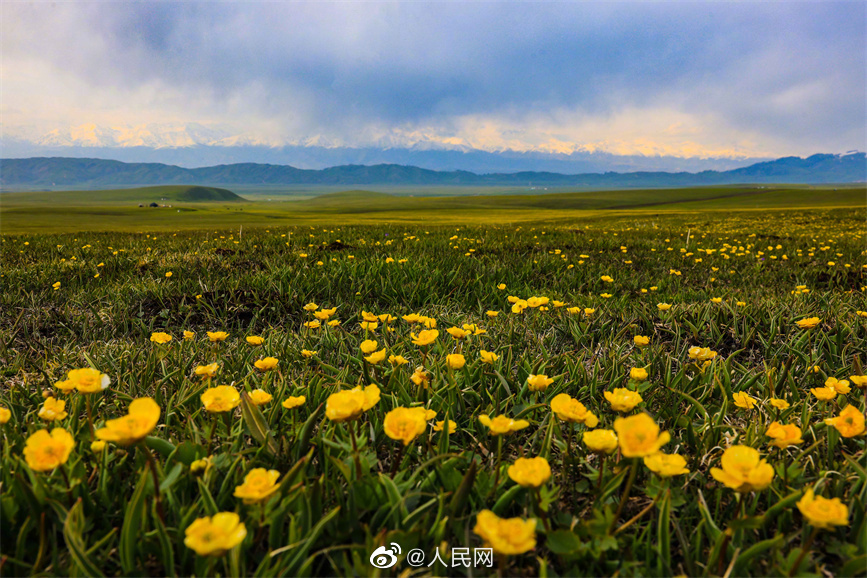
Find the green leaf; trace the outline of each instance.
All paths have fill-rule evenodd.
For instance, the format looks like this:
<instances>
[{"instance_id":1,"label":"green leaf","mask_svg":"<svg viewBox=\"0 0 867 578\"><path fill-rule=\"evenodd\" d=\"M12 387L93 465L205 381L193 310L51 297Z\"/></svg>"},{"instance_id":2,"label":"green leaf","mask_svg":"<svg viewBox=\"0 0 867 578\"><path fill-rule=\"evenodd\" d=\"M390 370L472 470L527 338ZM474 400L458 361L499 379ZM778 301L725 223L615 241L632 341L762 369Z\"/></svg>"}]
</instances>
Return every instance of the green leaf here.
<instances>
[{"instance_id":1,"label":"green leaf","mask_svg":"<svg viewBox=\"0 0 867 578\"><path fill-rule=\"evenodd\" d=\"M492 511L499 516L503 516L509 506L524 489L522 486L516 484L503 494L497 501L492 508Z\"/></svg>"},{"instance_id":2,"label":"green leaf","mask_svg":"<svg viewBox=\"0 0 867 578\"><path fill-rule=\"evenodd\" d=\"M576 552L581 545L579 537L574 533L568 530L555 530L547 534L546 544L549 550L556 554L570 554Z\"/></svg>"},{"instance_id":3,"label":"green leaf","mask_svg":"<svg viewBox=\"0 0 867 578\"><path fill-rule=\"evenodd\" d=\"M98 565L93 562L88 556L86 552L86 547L82 533L85 527L85 522L82 510L82 500L79 499L68 512L63 525L63 534L65 542L71 557L74 563L82 572L86 576L104 576L99 569Z\"/></svg>"},{"instance_id":4,"label":"green leaf","mask_svg":"<svg viewBox=\"0 0 867 578\"><path fill-rule=\"evenodd\" d=\"M300 459L308 450L313 432L318 422L319 415L324 408L324 404L320 404L317 408L308 418L303 425L296 447L296 459Z\"/></svg>"},{"instance_id":5,"label":"green leaf","mask_svg":"<svg viewBox=\"0 0 867 578\"><path fill-rule=\"evenodd\" d=\"M477 467L475 461L473 461L465 474L459 487L453 496L449 506L449 513L450 517L455 518L462 513L473 487L475 480Z\"/></svg>"},{"instance_id":6,"label":"green leaf","mask_svg":"<svg viewBox=\"0 0 867 578\"><path fill-rule=\"evenodd\" d=\"M267 421L259 408L251 400L248 394L244 390L241 393L241 402L242 414L244 421L253 437L269 451L272 455L276 455L278 451L277 445L271 433Z\"/></svg>"},{"instance_id":7,"label":"green leaf","mask_svg":"<svg viewBox=\"0 0 867 578\"><path fill-rule=\"evenodd\" d=\"M148 468L144 467L141 477L127 506L120 537L119 550L121 565L125 574L139 574L136 568L136 552L144 529L145 499L146 491L149 481Z\"/></svg>"},{"instance_id":8,"label":"green leaf","mask_svg":"<svg viewBox=\"0 0 867 578\"><path fill-rule=\"evenodd\" d=\"M175 450L175 446L166 440L150 436L147 436L144 440L145 445L149 448L161 454L164 458L168 458Z\"/></svg>"}]
</instances>

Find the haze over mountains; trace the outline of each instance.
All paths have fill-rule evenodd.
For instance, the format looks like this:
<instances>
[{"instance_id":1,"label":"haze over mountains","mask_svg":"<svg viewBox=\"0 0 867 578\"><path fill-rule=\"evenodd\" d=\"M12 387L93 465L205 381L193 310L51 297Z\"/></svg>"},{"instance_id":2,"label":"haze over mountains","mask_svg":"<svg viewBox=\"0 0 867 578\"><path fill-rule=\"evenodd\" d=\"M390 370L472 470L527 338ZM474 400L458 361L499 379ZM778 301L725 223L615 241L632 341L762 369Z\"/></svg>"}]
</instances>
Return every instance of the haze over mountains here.
<instances>
[{"instance_id":1,"label":"haze over mountains","mask_svg":"<svg viewBox=\"0 0 867 578\"><path fill-rule=\"evenodd\" d=\"M479 174L467 171L435 171L412 166L392 164L337 166L321 170L307 170L290 166L255 163L240 163L191 169L157 163L130 163L101 159L54 158L0 159L0 185L5 189L44 187L106 188L121 186L144 185L192 184L211 186L244 185L364 185L379 184L402 185L476 185L561 186L618 188L641 187L676 187L752 183L847 183L867 181L867 155L861 151L843 155L819 154L806 158L788 157L727 171L677 172L650 172L561 174L552 172L519 172Z\"/></svg>"},{"instance_id":2,"label":"haze over mountains","mask_svg":"<svg viewBox=\"0 0 867 578\"><path fill-rule=\"evenodd\" d=\"M319 169L350 164L393 164L410 165L432 170L464 170L479 173L529 171L546 171L572 174L591 172L676 171L729 170L772 159L736 152L720 156L698 155L686 157L675 155L663 146L645 143L638 154L626 154L622 144L615 141L592 142L579 145L557 141L533 150L517 148L483 148L461 139L445 139L419 131L385 133L366 146L353 146L319 135L289 141L241 133L228 126L195 123L104 126L91 123L42 131L32 128L6 127L0 143L0 156L7 158L50 157L99 158L129 162L158 162L190 168L215 165L252 162L289 165L304 169Z\"/></svg>"}]
</instances>

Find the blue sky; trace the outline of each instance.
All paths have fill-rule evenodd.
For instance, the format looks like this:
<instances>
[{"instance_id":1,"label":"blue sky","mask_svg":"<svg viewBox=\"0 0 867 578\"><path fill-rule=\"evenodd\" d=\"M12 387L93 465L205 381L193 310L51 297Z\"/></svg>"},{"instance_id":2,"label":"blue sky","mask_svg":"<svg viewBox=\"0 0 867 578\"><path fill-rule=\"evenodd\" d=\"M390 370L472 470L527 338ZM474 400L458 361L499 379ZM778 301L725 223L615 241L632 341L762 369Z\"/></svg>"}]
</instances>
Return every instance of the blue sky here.
<instances>
[{"instance_id":1,"label":"blue sky","mask_svg":"<svg viewBox=\"0 0 867 578\"><path fill-rule=\"evenodd\" d=\"M351 146L428 143L496 150L504 148L558 152L598 150L620 154L672 154L678 156L783 156L865 149L867 3L851 2L593 3L561 2L337 2L147 2L2 3L2 96L0 112L8 134L34 135L68 127L94 124L129 132L145 126L195 124L217 133L269 144L317 142Z\"/></svg>"}]
</instances>

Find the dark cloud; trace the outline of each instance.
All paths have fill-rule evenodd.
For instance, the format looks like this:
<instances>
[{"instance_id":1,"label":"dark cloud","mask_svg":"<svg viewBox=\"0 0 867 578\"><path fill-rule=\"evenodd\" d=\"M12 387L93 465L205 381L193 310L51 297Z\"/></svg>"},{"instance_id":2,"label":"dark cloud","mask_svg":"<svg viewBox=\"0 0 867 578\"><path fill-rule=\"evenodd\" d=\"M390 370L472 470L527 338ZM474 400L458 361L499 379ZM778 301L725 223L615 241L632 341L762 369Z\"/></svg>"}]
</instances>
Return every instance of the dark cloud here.
<instances>
[{"instance_id":1,"label":"dark cloud","mask_svg":"<svg viewBox=\"0 0 867 578\"><path fill-rule=\"evenodd\" d=\"M457 116L484 115L516 120L562 108L586 116L616 115L622 109L677 109L731 128L753 131L775 143L791 142L796 149L809 139L827 146L862 147L865 139L865 31L865 3L431 3L158 3L30 4L7 9L2 50L7 61L23 57L42 60L74 74L93 87L121 92L156 83L193 96L212 115L222 107L263 117L303 116L308 125L333 131L373 123L385 126L447 123Z\"/></svg>"}]
</instances>

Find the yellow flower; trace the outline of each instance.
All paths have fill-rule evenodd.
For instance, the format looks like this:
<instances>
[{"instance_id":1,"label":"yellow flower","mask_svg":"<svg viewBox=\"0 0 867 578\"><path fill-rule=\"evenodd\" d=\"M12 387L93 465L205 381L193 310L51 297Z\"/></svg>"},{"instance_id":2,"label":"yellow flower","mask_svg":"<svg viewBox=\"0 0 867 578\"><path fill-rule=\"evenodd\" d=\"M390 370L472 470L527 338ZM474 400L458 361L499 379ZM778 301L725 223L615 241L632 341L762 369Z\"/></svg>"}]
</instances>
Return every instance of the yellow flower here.
<instances>
[{"instance_id":1,"label":"yellow flower","mask_svg":"<svg viewBox=\"0 0 867 578\"><path fill-rule=\"evenodd\" d=\"M486 415L482 415L477 419L484 425L489 428L491 435L502 435L518 431L529 426L529 422L525 420L514 420L504 415L499 415L492 419Z\"/></svg>"},{"instance_id":2,"label":"yellow flower","mask_svg":"<svg viewBox=\"0 0 867 578\"><path fill-rule=\"evenodd\" d=\"M584 312L585 316L590 317L594 315L596 311L594 308L586 308L582 311Z\"/></svg>"},{"instance_id":3,"label":"yellow flower","mask_svg":"<svg viewBox=\"0 0 867 578\"><path fill-rule=\"evenodd\" d=\"M837 394L837 390L832 387L821 387L819 388L811 388L810 390L813 395L818 399L823 401L827 401L835 398Z\"/></svg>"},{"instance_id":4,"label":"yellow flower","mask_svg":"<svg viewBox=\"0 0 867 578\"><path fill-rule=\"evenodd\" d=\"M852 375L849 379L851 380L852 384L859 388L863 388L867 387L867 376L861 375Z\"/></svg>"},{"instance_id":5,"label":"yellow flower","mask_svg":"<svg viewBox=\"0 0 867 578\"><path fill-rule=\"evenodd\" d=\"M306 396L291 396L282 402L282 406L286 409L293 409L302 405L306 402Z\"/></svg>"},{"instance_id":6,"label":"yellow flower","mask_svg":"<svg viewBox=\"0 0 867 578\"><path fill-rule=\"evenodd\" d=\"M195 332L184 330L183 332L183 336L185 340L191 340L195 338Z\"/></svg>"},{"instance_id":7,"label":"yellow flower","mask_svg":"<svg viewBox=\"0 0 867 578\"><path fill-rule=\"evenodd\" d=\"M200 473L205 474L213 465L211 457L206 457L193 461L190 465L190 473L196 475Z\"/></svg>"},{"instance_id":8,"label":"yellow flower","mask_svg":"<svg viewBox=\"0 0 867 578\"><path fill-rule=\"evenodd\" d=\"M614 281L611 277L607 275L603 275L600 279L605 282L606 282L610 283Z\"/></svg>"},{"instance_id":9,"label":"yellow flower","mask_svg":"<svg viewBox=\"0 0 867 578\"><path fill-rule=\"evenodd\" d=\"M824 386L835 389L838 394L848 394L850 391L850 386L848 380L839 380L833 377L829 377L825 382Z\"/></svg>"},{"instance_id":10,"label":"yellow flower","mask_svg":"<svg viewBox=\"0 0 867 578\"><path fill-rule=\"evenodd\" d=\"M666 311L670 309L671 305L667 303L658 303L657 306L658 310L662 311Z\"/></svg>"},{"instance_id":11,"label":"yellow flower","mask_svg":"<svg viewBox=\"0 0 867 578\"><path fill-rule=\"evenodd\" d=\"M466 362L465 357L461 354L449 354L446 359L448 367L453 370L458 370L464 367Z\"/></svg>"},{"instance_id":12,"label":"yellow flower","mask_svg":"<svg viewBox=\"0 0 867 578\"><path fill-rule=\"evenodd\" d=\"M38 417L46 421L55 421L64 419L68 415L65 409L66 402L63 400L58 400L53 397L47 397L44 402L38 413Z\"/></svg>"},{"instance_id":13,"label":"yellow flower","mask_svg":"<svg viewBox=\"0 0 867 578\"><path fill-rule=\"evenodd\" d=\"M62 392L65 393L69 393L75 389L75 384L70 380L63 380L55 382L54 386Z\"/></svg>"},{"instance_id":14,"label":"yellow flower","mask_svg":"<svg viewBox=\"0 0 867 578\"><path fill-rule=\"evenodd\" d=\"M645 381L648 377L648 372L643 368L630 368L630 378L634 381L641 382Z\"/></svg>"},{"instance_id":15,"label":"yellow flower","mask_svg":"<svg viewBox=\"0 0 867 578\"><path fill-rule=\"evenodd\" d=\"M301 355L305 358L310 358L314 357L317 353L317 352L312 350L302 349L301 351Z\"/></svg>"},{"instance_id":16,"label":"yellow flower","mask_svg":"<svg viewBox=\"0 0 867 578\"><path fill-rule=\"evenodd\" d=\"M377 404L379 402L381 395L381 390L376 384L372 384L368 386L366 386L362 389L360 385L353 389L355 390L363 391L364 396L363 411L367 411Z\"/></svg>"},{"instance_id":17,"label":"yellow flower","mask_svg":"<svg viewBox=\"0 0 867 578\"><path fill-rule=\"evenodd\" d=\"M784 425L774 420L768 427L766 431L766 435L775 439L770 444L782 449L791 445L795 445L803 443L802 432L800 428L793 424L788 424Z\"/></svg>"},{"instance_id":18,"label":"yellow flower","mask_svg":"<svg viewBox=\"0 0 867 578\"><path fill-rule=\"evenodd\" d=\"M206 389L200 397L206 411L216 413L230 411L237 407L241 402L241 398L239 392L233 387L225 385L215 387Z\"/></svg>"},{"instance_id":19,"label":"yellow flower","mask_svg":"<svg viewBox=\"0 0 867 578\"><path fill-rule=\"evenodd\" d=\"M105 390L110 383L110 379L108 375L102 373L97 370L88 368L72 370L69 372L67 382L80 392L86 394L99 392Z\"/></svg>"},{"instance_id":20,"label":"yellow flower","mask_svg":"<svg viewBox=\"0 0 867 578\"><path fill-rule=\"evenodd\" d=\"M481 537L487 547L492 548L497 555L515 555L524 553L536 547L536 538L535 531L536 523L535 519L524 520L520 518L500 518L490 510L483 510L477 515L474 533Z\"/></svg>"},{"instance_id":21,"label":"yellow flower","mask_svg":"<svg viewBox=\"0 0 867 578\"><path fill-rule=\"evenodd\" d=\"M696 346L689 348L688 352L689 358L698 361L708 361L717 356L717 352L713 351L708 348L704 348Z\"/></svg>"},{"instance_id":22,"label":"yellow flower","mask_svg":"<svg viewBox=\"0 0 867 578\"><path fill-rule=\"evenodd\" d=\"M400 441L406 446L425 431L427 424L426 416L427 412L424 407L411 408L401 407L397 407L386 414L383 425L386 435L392 439Z\"/></svg>"},{"instance_id":23,"label":"yellow flower","mask_svg":"<svg viewBox=\"0 0 867 578\"><path fill-rule=\"evenodd\" d=\"M321 322L317 320L314 320L304 323L304 326L310 329L317 329L321 327Z\"/></svg>"},{"instance_id":24,"label":"yellow flower","mask_svg":"<svg viewBox=\"0 0 867 578\"><path fill-rule=\"evenodd\" d=\"M365 331L369 331L373 332L374 331L378 328L379 324L377 322L367 321L362 321L360 324L361 328L365 330Z\"/></svg>"},{"instance_id":25,"label":"yellow flower","mask_svg":"<svg viewBox=\"0 0 867 578\"><path fill-rule=\"evenodd\" d=\"M153 332L150 338L150 341L159 344L164 344L168 343L172 340L172 336L166 333L162 332Z\"/></svg>"},{"instance_id":26,"label":"yellow flower","mask_svg":"<svg viewBox=\"0 0 867 578\"><path fill-rule=\"evenodd\" d=\"M225 341L224 340L228 337L228 333L223 331L218 331L214 332L206 332L209 339L212 343Z\"/></svg>"},{"instance_id":27,"label":"yellow flower","mask_svg":"<svg viewBox=\"0 0 867 578\"><path fill-rule=\"evenodd\" d=\"M412 314L404 315L402 318L406 321L411 324L413 324L420 321L420 315L413 313Z\"/></svg>"},{"instance_id":28,"label":"yellow flower","mask_svg":"<svg viewBox=\"0 0 867 578\"><path fill-rule=\"evenodd\" d=\"M484 350L480 350L480 359L482 363L490 364L494 364L500 357L495 353Z\"/></svg>"},{"instance_id":29,"label":"yellow flower","mask_svg":"<svg viewBox=\"0 0 867 578\"><path fill-rule=\"evenodd\" d=\"M779 410L784 410L790 407L789 403L783 399L775 398L771 398L769 401L771 405L775 408Z\"/></svg>"},{"instance_id":30,"label":"yellow flower","mask_svg":"<svg viewBox=\"0 0 867 578\"><path fill-rule=\"evenodd\" d=\"M362 414L364 402L364 392L358 389L340 391L332 394L327 398L326 407L326 416L332 421L339 423L354 420Z\"/></svg>"},{"instance_id":31,"label":"yellow flower","mask_svg":"<svg viewBox=\"0 0 867 578\"><path fill-rule=\"evenodd\" d=\"M757 400L749 395L745 392L735 392L733 396L735 406L746 409L751 409L756 405Z\"/></svg>"},{"instance_id":32,"label":"yellow flower","mask_svg":"<svg viewBox=\"0 0 867 578\"><path fill-rule=\"evenodd\" d=\"M185 545L201 556L222 556L229 550L241 543L247 535L246 528L236 513L222 512L211 517L197 518L185 531Z\"/></svg>"},{"instance_id":33,"label":"yellow flower","mask_svg":"<svg viewBox=\"0 0 867 578\"><path fill-rule=\"evenodd\" d=\"M316 311L319 307L320 306L313 302L311 302L303 306L303 310L310 312Z\"/></svg>"},{"instance_id":34,"label":"yellow flower","mask_svg":"<svg viewBox=\"0 0 867 578\"><path fill-rule=\"evenodd\" d=\"M643 458L644 464L652 471L662 478L666 478L689 473L689 471L686 467L686 460L683 456L676 454L666 454L662 452L658 452L649 456Z\"/></svg>"},{"instance_id":35,"label":"yellow flower","mask_svg":"<svg viewBox=\"0 0 867 578\"><path fill-rule=\"evenodd\" d=\"M267 470L263 468L255 468L245 475L243 484L235 487L234 493L234 497L243 499L245 504L250 504L263 501L270 497L276 492L279 487L277 481L280 476L280 472L276 470Z\"/></svg>"},{"instance_id":36,"label":"yellow flower","mask_svg":"<svg viewBox=\"0 0 867 578\"><path fill-rule=\"evenodd\" d=\"M264 339L260 336L247 336L245 339L247 343L253 346L257 346L261 345L264 341Z\"/></svg>"},{"instance_id":37,"label":"yellow flower","mask_svg":"<svg viewBox=\"0 0 867 578\"><path fill-rule=\"evenodd\" d=\"M368 356L364 358L369 364L375 365L379 363L385 359L387 353L386 349L382 349L381 351L375 352Z\"/></svg>"},{"instance_id":38,"label":"yellow flower","mask_svg":"<svg viewBox=\"0 0 867 578\"><path fill-rule=\"evenodd\" d=\"M583 442L591 452L611 454L618 446L618 438L614 431L605 429L597 429L595 430L587 431L583 433Z\"/></svg>"},{"instance_id":39,"label":"yellow flower","mask_svg":"<svg viewBox=\"0 0 867 578\"><path fill-rule=\"evenodd\" d=\"M471 333L469 332L457 327L451 327L446 330L454 339L459 340L464 338Z\"/></svg>"},{"instance_id":40,"label":"yellow flower","mask_svg":"<svg viewBox=\"0 0 867 578\"><path fill-rule=\"evenodd\" d=\"M11 412L8 408L0 407L0 425L6 424L11 418Z\"/></svg>"},{"instance_id":41,"label":"yellow flower","mask_svg":"<svg viewBox=\"0 0 867 578\"><path fill-rule=\"evenodd\" d=\"M722 298L716 297L712 298L711 297L711 302L714 303L719 304L717 303L722 303Z\"/></svg>"},{"instance_id":42,"label":"yellow flower","mask_svg":"<svg viewBox=\"0 0 867 578\"><path fill-rule=\"evenodd\" d=\"M53 283L52 286L55 291L59 289L61 286L61 282L58 281L58 282Z\"/></svg>"},{"instance_id":43,"label":"yellow flower","mask_svg":"<svg viewBox=\"0 0 867 578\"><path fill-rule=\"evenodd\" d=\"M545 391L547 388L554 380L543 374L536 375L530 374L527 379L528 389L531 391Z\"/></svg>"},{"instance_id":44,"label":"yellow flower","mask_svg":"<svg viewBox=\"0 0 867 578\"><path fill-rule=\"evenodd\" d=\"M98 453L104 450L106 446L106 442L101 440L97 440L90 443L90 448L93 453Z\"/></svg>"},{"instance_id":45,"label":"yellow flower","mask_svg":"<svg viewBox=\"0 0 867 578\"><path fill-rule=\"evenodd\" d=\"M492 310L488 310L487 312L486 310L486 316L490 318L493 318L498 316L500 312Z\"/></svg>"},{"instance_id":46,"label":"yellow flower","mask_svg":"<svg viewBox=\"0 0 867 578\"><path fill-rule=\"evenodd\" d=\"M522 487L537 488L547 482L551 476L551 469L547 460L543 457L536 457L534 458L518 458L513 465L508 468L508 474L511 479Z\"/></svg>"},{"instance_id":47,"label":"yellow flower","mask_svg":"<svg viewBox=\"0 0 867 578\"><path fill-rule=\"evenodd\" d=\"M834 526L849 526L849 512L847 506L841 502L839 498L828 499L821 496L815 496L812 488L809 488L797 503L797 507L810 524L817 528L830 529Z\"/></svg>"},{"instance_id":48,"label":"yellow flower","mask_svg":"<svg viewBox=\"0 0 867 578\"><path fill-rule=\"evenodd\" d=\"M455 421L451 420L448 420L448 433L451 434L455 433L457 425ZM446 425L444 420L442 421L438 421L434 426L434 431L440 432L444 430Z\"/></svg>"},{"instance_id":49,"label":"yellow flower","mask_svg":"<svg viewBox=\"0 0 867 578\"><path fill-rule=\"evenodd\" d=\"M266 371L273 370L279 363L279 359L272 357L265 357L265 358L258 360L254 362L254 366L259 370L264 372Z\"/></svg>"},{"instance_id":50,"label":"yellow flower","mask_svg":"<svg viewBox=\"0 0 867 578\"><path fill-rule=\"evenodd\" d=\"M394 366L398 366L403 365L408 363L408 360L403 357L399 355L390 355L388 359L389 363Z\"/></svg>"},{"instance_id":51,"label":"yellow flower","mask_svg":"<svg viewBox=\"0 0 867 578\"><path fill-rule=\"evenodd\" d=\"M103 428L96 431L96 437L105 441L110 441L122 445L128 445L138 442L149 434L155 427L159 419L161 412L160 408L154 400L148 397L134 399L129 405L128 414L116 419L108 420Z\"/></svg>"},{"instance_id":52,"label":"yellow flower","mask_svg":"<svg viewBox=\"0 0 867 578\"><path fill-rule=\"evenodd\" d=\"M199 377L208 378L213 378L220 367L216 362L211 364L203 366L197 366L194 371L195 375Z\"/></svg>"},{"instance_id":53,"label":"yellow flower","mask_svg":"<svg viewBox=\"0 0 867 578\"><path fill-rule=\"evenodd\" d=\"M811 329L817 326L821 321L818 317L810 317L795 322L797 326L802 329Z\"/></svg>"},{"instance_id":54,"label":"yellow flower","mask_svg":"<svg viewBox=\"0 0 867 578\"><path fill-rule=\"evenodd\" d=\"M361 342L360 346L359 346L363 354L369 354L375 351L378 347L377 341L368 339Z\"/></svg>"},{"instance_id":55,"label":"yellow flower","mask_svg":"<svg viewBox=\"0 0 867 578\"><path fill-rule=\"evenodd\" d=\"M254 389L250 394L250 398L252 403L257 406L266 404L270 402L273 398L273 396L261 389Z\"/></svg>"},{"instance_id":56,"label":"yellow flower","mask_svg":"<svg viewBox=\"0 0 867 578\"><path fill-rule=\"evenodd\" d=\"M582 423L590 428L594 428L598 423L598 418L581 403L567 394L561 393L554 397L550 402L551 410L556 414L559 419L572 423Z\"/></svg>"},{"instance_id":57,"label":"yellow flower","mask_svg":"<svg viewBox=\"0 0 867 578\"><path fill-rule=\"evenodd\" d=\"M639 347L644 347L649 345L650 341L649 337L639 335L635 335L633 340L635 345Z\"/></svg>"},{"instance_id":58,"label":"yellow flower","mask_svg":"<svg viewBox=\"0 0 867 578\"><path fill-rule=\"evenodd\" d=\"M440 333L436 330L431 329L429 330L424 330L420 331L418 335L412 333L410 334L413 344L420 346L425 346L430 344L434 342L437 338Z\"/></svg>"},{"instance_id":59,"label":"yellow flower","mask_svg":"<svg viewBox=\"0 0 867 578\"><path fill-rule=\"evenodd\" d=\"M66 462L75 444L73 437L70 433L61 428L55 428L50 432L46 430L40 430L29 436L26 441L24 451L24 456L29 467L33 470L39 472L44 472L52 470Z\"/></svg>"},{"instance_id":60,"label":"yellow flower","mask_svg":"<svg viewBox=\"0 0 867 578\"><path fill-rule=\"evenodd\" d=\"M737 445L726 449L720 461L721 468L712 468L711 473L714 478L728 487L738 492L743 493L762 490L770 484L774 476L774 470L765 460L761 459L758 451L748 446Z\"/></svg>"},{"instance_id":61,"label":"yellow flower","mask_svg":"<svg viewBox=\"0 0 867 578\"><path fill-rule=\"evenodd\" d=\"M641 413L636 415L624 418L617 418L614 423L614 429L618 436L618 440L623 456L628 458L648 456L658 452L662 446L670 442L670 434L666 432L659 433L659 427L647 413Z\"/></svg>"},{"instance_id":62,"label":"yellow flower","mask_svg":"<svg viewBox=\"0 0 867 578\"><path fill-rule=\"evenodd\" d=\"M608 391L604 392L604 396L611 405L613 410L620 412L629 412L638 404L642 402L643 400L640 394L625 388L615 388L612 392Z\"/></svg>"},{"instance_id":63,"label":"yellow flower","mask_svg":"<svg viewBox=\"0 0 867 578\"><path fill-rule=\"evenodd\" d=\"M865 417L863 412L851 405L847 405L841 412L838 417L824 419L824 423L835 427L842 436L849 438L860 435L865 432Z\"/></svg>"},{"instance_id":64,"label":"yellow flower","mask_svg":"<svg viewBox=\"0 0 867 578\"><path fill-rule=\"evenodd\" d=\"M413 383L418 386L428 387L430 382L430 374L425 371L423 367L417 367L413 373L410 378Z\"/></svg>"},{"instance_id":65,"label":"yellow flower","mask_svg":"<svg viewBox=\"0 0 867 578\"><path fill-rule=\"evenodd\" d=\"M501 290L505 290L506 288L506 284L502 283L501 283L497 285L497 289Z\"/></svg>"}]
</instances>

